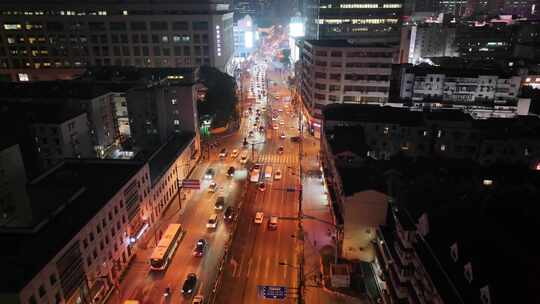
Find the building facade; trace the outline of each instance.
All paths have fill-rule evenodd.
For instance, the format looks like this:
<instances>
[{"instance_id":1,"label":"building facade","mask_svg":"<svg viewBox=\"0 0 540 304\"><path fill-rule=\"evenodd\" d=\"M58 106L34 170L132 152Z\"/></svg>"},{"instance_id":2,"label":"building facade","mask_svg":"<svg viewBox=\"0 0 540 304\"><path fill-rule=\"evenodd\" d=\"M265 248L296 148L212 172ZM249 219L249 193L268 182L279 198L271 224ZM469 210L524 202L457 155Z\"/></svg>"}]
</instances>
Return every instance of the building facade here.
<instances>
[{"instance_id":1,"label":"building facade","mask_svg":"<svg viewBox=\"0 0 540 304\"><path fill-rule=\"evenodd\" d=\"M92 158L96 157L92 142L90 135L89 123L86 112L77 115L62 117L54 121L38 121L31 125L36 143L36 147L40 160L42 163L41 167L46 168L58 163L65 158Z\"/></svg>"},{"instance_id":2,"label":"building facade","mask_svg":"<svg viewBox=\"0 0 540 304\"><path fill-rule=\"evenodd\" d=\"M412 67L405 68L401 79L400 92L400 97L406 99L411 99L415 101L427 100L427 99L461 103L490 102L501 103L517 101L521 84L521 76L514 76L492 70L467 70L447 69L435 67Z\"/></svg>"},{"instance_id":3,"label":"building facade","mask_svg":"<svg viewBox=\"0 0 540 304\"><path fill-rule=\"evenodd\" d=\"M351 3L351 1L335 0L306 0L304 3L304 15L307 19L306 24L306 37L309 39L361 39L363 43L370 42L399 43L399 34L403 12L403 0L387 1L372 1L368 3Z\"/></svg>"},{"instance_id":4,"label":"building facade","mask_svg":"<svg viewBox=\"0 0 540 304\"><path fill-rule=\"evenodd\" d=\"M0 69L28 69L30 74L32 69L65 68L83 68L89 66L185 67L208 65L224 70L233 54L233 15L227 4L211 3L181 3L169 1L153 1L130 3L123 1L88 1L84 3L32 1L3 1L0 5L0 13L2 20L0 31Z\"/></svg>"},{"instance_id":5,"label":"building facade","mask_svg":"<svg viewBox=\"0 0 540 304\"><path fill-rule=\"evenodd\" d=\"M133 140L136 146L147 148L159 146L165 143L171 135L187 131L195 134L199 134L198 123L198 117L196 105L198 94L198 90L202 85L189 82L185 83L167 79L152 86L131 89L127 93L127 103L130 119L130 128Z\"/></svg>"},{"instance_id":6,"label":"building facade","mask_svg":"<svg viewBox=\"0 0 540 304\"><path fill-rule=\"evenodd\" d=\"M400 45L400 54L399 63L406 63L419 64L424 59L432 57L454 57L458 55L455 49L454 44L456 31L455 27L440 23L422 23L402 27L402 37Z\"/></svg>"},{"instance_id":7,"label":"building facade","mask_svg":"<svg viewBox=\"0 0 540 304\"><path fill-rule=\"evenodd\" d=\"M320 123L321 111L326 105L336 103L385 103L388 98L390 82L391 67L395 49L391 46L379 44L355 44L345 40L305 40L302 45L300 59L301 63L300 84L300 93L308 114L311 125Z\"/></svg>"}]
</instances>

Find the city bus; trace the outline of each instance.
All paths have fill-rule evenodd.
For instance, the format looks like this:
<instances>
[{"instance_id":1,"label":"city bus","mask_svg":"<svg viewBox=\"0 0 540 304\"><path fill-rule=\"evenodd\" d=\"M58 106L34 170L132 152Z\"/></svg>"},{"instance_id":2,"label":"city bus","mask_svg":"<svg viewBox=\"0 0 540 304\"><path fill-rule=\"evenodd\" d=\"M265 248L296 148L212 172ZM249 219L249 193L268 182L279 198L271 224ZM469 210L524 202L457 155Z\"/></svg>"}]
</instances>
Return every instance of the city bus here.
<instances>
[{"instance_id":1,"label":"city bus","mask_svg":"<svg viewBox=\"0 0 540 304\"><path fill-rule=\"evenodd\" d=\"M150 258L150 265L151 270L164 270L167 266L179 244L182 233L182 229L181 224L170 224L163 234L163 236L154 250Z\"/></svg>"}]
</instances>

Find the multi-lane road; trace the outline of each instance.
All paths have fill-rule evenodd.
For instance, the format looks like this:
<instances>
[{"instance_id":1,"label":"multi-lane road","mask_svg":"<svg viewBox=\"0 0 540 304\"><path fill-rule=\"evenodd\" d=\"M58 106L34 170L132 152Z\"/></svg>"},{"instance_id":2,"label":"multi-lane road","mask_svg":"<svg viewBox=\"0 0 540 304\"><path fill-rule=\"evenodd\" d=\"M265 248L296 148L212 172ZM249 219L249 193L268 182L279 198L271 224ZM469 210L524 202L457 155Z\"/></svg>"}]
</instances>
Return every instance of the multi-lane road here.
<instances>
[{"instance_id":1,"label":"multi-lane road","mask_svg":"<svg viewBox=\"0 0 540 304\"><path fill-rule=\"evenodd\" d=\"M292 137L299 136L298 109L294 109L286 97L288 93L285 77L278 68L274 68L272 64L259 57L250 68L250 76L241 87L246 91L241 96L255 96L255 103L242 105L243 112L239 131L209 141L216 146L210 149L206 157L197 167L190 178L203 180L201 187L180 210L175 197L160 221L157 230L148 232L149 237L139 244L137 254L118 291L111 296L108 303L119 304L128 299L135 299L143 303L190 303L194 295L199 294L205 297L206 302L225 303L269 303L275 301L264 299L261 294L261 286L284 286L288 296L281 303L293 303L297 301L299 267L302 242L299 238L299 204L300 172L299 143L292 141ZM159 272L151 272L148 261L159 235L171 223L181 223L186 232L174 256L166 270ZM226 196L226 206L243 207L237 209L236 224L225 223L221 211L215 211L214 204L219 195ZM187 274L197 273L198 281L194 293L184 297L180 291ZM248 169L254 164L262 164L263 172L260 181L266 185L265 191L260 190L257 183L248 182L250 173ZM193 257L193 250L198 239L207 239L209 246L203 257ZM208 168L213 168L217 174L213 179L218 185L218 190L214 193L208 191L209 181L203 178ZM241 164L238 158L232 159L229 154L233 149L249 151L249 163ZM210 231L205 227L209 217L217 212L219 221L216 231ZM268 229L268 222L271 216L278 216L277 230ZM264 212L264 221L259 224L254 222L255 212ZM234 177L227 177L226 172L231 165L237 168ZM221 160L217 153L224 148L229 152L226 158ZM264 178L264 170L272 166L272 175ZM167 287L171 287L171 294L165 298L163 294ZM274 177L277 171L281 171L281 178ZM227 260L222 258L228 250ZM224 267L220 269L223 259L225 263ZM213 284L218 281L217 290ZM276 95L281 98L268 98Z\"/></svg>"}]
</instances>

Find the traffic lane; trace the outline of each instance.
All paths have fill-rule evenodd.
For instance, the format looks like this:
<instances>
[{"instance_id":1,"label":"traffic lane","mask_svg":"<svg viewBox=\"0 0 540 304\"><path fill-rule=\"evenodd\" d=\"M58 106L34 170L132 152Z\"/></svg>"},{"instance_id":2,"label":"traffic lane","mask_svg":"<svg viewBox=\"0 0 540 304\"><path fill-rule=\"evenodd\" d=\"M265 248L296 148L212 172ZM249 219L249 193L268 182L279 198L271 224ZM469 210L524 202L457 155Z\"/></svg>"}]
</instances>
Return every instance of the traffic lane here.
<instances>
[{"instance_id":1,"label":"traffic lane","mask_svg":"<svg viewBox=\"0 0 540 304\"><path fill-rule=\"evenodd\" d=\"M228 228L226 228L221 217L216 232L211 232L206 229L206 223L211 214L215 213L214 203L218 193L208 193L207 189L203 189L194 198L194 202L184 213L179 220L183 224L186 234L173 258L172 262L164 276L157 273L152 276L160 282L160 287L154 289L162 291L157 293L157 295L152 295L152 299L156 300L155 296L159 296L167 286L171 286L174 294L174 290L179 291L175 294L180 294L179 290L184 280L188 273L193 272L197 273L201 283L197 288L203 287L202 292L205 296L212 287L205 283L213 280L223 253L223 249L229 233ZM196 241L202 238L206 239L209 243L208 251L204 258L199 258L193 257L193 251ZM239 182L232 179L227 179L218 168L215 180L222 185L228 186L237 184ZM234 202L241 192L239 187L234 187L228 194L230 200ZM177 300L181 303L187 300L182 297L170 297L173 304ZM219 168L221 164L218 162L213 162L209 167ZM214 282L209 282L210 285Z\"/></svg>"},{"instance_id":2,"label":"traffic lane","mask_svg":"<svg viewBox=\"0 0 540 304\"><path fill-rule=\"evenodd\" d=\"M219 249L222 248L227 235L226 230L222 225L218 225L218 229L214 232L209 232L206 228L206 223L210 215L215 213L213 203L210 197L202 195L196 206L195 205L185 211L185 212L178 220L183 226L186 232L169 266L165 272L152 272L151 275L156 283L152 289L151 299L155 300L162 296L164 290L167 286L171 287L172 293L170 299L171 303L189 303L191 296L186 298L181 295L180 289L188 273L196 272L201 282L205 282L205 274L208 275L210 269L215 271L217 264L217 258L212 259L212 256L219 256ZM209 249L208 256L202 259L193 256L193 249L197 240L203 238L209 242ZM201 260L210 267L203 272L200 271L200 266Z\"/></svg>"},{"instance_id":3,"label":"traffic lane","mask_svg":"<svg viewBox=\"0 0 540 304\"><path fill-rule=\"evenodd\" d=\"M258 234L253 252L249 261L247 275L250 279L244 299L245 303L272 301L258 299L258 290L257 286L269 285L278 286L287 286L292 287L292 281L294 277L294 268L279 265L279 262L285 262L291 265L296 265L296 241L293 237L296 233L296 226L294 220L279 220L277 230L268 230L268 223L270 216L274 215L287 217L292 215L290 209L284 213L282 209L287 206L285 200L286 192L282 190L271 190L265 193L265 199L261 208L259 209L265 212L265 220L254 232Z\"/></svg>"}]
</instances>

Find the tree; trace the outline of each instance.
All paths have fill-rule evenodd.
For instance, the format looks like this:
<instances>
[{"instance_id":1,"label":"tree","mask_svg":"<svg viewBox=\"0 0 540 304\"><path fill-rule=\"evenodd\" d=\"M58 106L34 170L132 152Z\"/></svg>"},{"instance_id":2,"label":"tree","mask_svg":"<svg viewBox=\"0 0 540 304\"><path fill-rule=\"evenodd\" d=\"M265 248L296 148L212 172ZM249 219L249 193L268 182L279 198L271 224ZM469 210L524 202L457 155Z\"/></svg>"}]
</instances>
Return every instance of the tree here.
<instances>
[{"instance_id":1,"label":"tree","mask_svg":"<svg viewBox=\"0 0 540 304\"><path fill-rule=\"evenodd\" d=\"M200 80L208 89L205 99L201 102L198 103L198 110L200 115L210 115L214 117L212 127L223 127L232 119L236 118L236 106L237 102L236 91L236 83L234 78L225 73L221 72L215 68L203 66L200 70Z\"/></svg>"}]
</instances>

